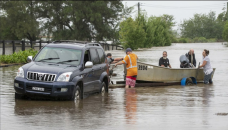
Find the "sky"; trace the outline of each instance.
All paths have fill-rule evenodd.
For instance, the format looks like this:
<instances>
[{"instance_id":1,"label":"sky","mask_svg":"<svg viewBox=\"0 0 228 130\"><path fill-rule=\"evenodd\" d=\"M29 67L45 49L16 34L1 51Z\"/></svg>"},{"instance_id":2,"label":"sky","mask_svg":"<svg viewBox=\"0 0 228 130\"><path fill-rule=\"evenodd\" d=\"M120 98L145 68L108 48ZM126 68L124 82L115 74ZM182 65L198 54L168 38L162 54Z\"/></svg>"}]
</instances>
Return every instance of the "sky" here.
<instances>
[{"instance_id":1,"label":"sky","mask_svg":"<svg viewBox=\"0 0 228 130\"><path fill-rule=\"evenodd\" d=\"M193 18L194 14L198 13L199 14L207 14L211 11L214 11L216 14L216 16L224 11L222 10L225 6L225 11L227 8L227 3L228 1L123 1L123 4L129 6L127 7L133 6L135 7L132 15L133 17L137 15L138 7L138 2L140 2L140 10L143 10L148 13L147 14L148 17L153 15L154 16L159 16L165 14L173 15L174 17L174 21L176 22L176 26L172 29L178 30L178 26L184 19L187 20L191 18Z\"/></svg>"}]
</instances>

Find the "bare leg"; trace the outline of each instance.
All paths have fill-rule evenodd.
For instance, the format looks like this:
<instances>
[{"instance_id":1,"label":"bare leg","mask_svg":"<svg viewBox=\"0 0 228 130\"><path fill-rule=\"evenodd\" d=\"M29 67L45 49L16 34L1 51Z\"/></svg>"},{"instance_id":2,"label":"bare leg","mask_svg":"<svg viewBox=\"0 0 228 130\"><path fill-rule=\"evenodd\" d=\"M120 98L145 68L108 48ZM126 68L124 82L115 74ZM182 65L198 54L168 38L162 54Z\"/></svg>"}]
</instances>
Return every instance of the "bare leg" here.
<instances>
[{"instance_id":1,"label":"bare leg","mask_svg":"<svg viewBox=\"0 0 228 130\"><path fill-rule=\"evenodd\" d=\"M126 85L125 88L129 88L129 85Z\"/></svg>"}]
</instances>

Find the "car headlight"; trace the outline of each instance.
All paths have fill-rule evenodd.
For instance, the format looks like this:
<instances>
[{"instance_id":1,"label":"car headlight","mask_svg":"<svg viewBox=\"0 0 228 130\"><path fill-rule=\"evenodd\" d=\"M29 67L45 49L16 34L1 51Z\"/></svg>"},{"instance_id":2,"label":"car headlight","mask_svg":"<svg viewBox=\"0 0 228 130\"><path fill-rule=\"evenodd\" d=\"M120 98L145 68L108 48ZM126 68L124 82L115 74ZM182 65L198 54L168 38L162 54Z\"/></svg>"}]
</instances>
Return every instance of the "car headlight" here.
<instances>
[{"instance_id":1,"label":"car headlight","mask_svg":"<svg viewBox=\"0 0 228 130\"><path fill-rule=\"evenodd\" d=\"M70 79L70 75L71 77L72 72L67 72L62 74L58 77L57 81L66 82L68 82Z\"/></svg>"},{"instance_id":2,"label":"car headlight","mask_svg":"<svg viewBox=\"0 0 228 130\"><path fill-rule=\"evenodd\" d=\"M16 77L20 77L24 78L24 71L22 67L21 66L18 70L17 75Z\"/></svg>"}]
</instances>

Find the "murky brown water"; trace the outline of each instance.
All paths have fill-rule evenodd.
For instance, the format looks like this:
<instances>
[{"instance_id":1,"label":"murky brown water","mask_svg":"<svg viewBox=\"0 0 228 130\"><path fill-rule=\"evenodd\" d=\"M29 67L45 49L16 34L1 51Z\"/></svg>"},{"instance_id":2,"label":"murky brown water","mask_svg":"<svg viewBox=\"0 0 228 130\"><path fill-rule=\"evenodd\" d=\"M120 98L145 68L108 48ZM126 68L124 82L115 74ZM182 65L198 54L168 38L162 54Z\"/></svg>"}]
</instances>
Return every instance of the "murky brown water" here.
<instances>
[{"instance_id":1,"label":"murky brown water","mask_svg":"<svg viewBox=\"0 0 228 130\"><path fill-rule=\"evenodd\" d=\"M23 100L15 100L14 96L13 81L16 74L15 72L21 66L16 66L0 68L0 100L1 104L0 111L1 115L0 120L0 130L10 130L15 129L19 130L30 129L34 130L47 129L55 130L88 129L115 129L113 130L132 129L160 129L179 130L188 129L213 130L218 129L223 130L228 129L228 114L228 88L227 84L228 80L228 47L226 47L220 43L199 43L195 44L174 44L169 47L155 47L147 50L135 51L141 61L153 64L158 64L158 60L162 55L162 51L164 50L168 51L168 57L172 66L172 67L179 68L179 58L181 54L185 54L191 47L195 49L197 64L202 58L201 52L206 48L210 50L211 65L216 68L213 81L215 81L213 85L198 84L197 86L189 86L183 87L179 85L175 86L157 87L141 87L133 89L127 89L121 88L111 89L107 95L103 96L99 94L92 95L78 102L66 101L45 101ZM121 65L114 69L118 76L113 78L114 81L118 80L122 80L123 74L123 69ZM125 55L123 51L110 51L113 55L113 57L122 57Z\"/></svg>"}]
</instances>

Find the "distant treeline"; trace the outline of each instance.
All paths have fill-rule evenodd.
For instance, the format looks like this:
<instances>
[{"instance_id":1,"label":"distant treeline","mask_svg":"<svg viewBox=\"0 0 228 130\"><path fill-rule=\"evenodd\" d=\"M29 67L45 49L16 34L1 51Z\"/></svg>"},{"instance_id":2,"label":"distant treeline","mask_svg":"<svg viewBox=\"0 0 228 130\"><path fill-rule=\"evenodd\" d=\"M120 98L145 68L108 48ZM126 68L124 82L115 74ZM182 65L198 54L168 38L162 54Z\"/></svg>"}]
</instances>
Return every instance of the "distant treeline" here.
<instances>
[{"instance_id":1,"label":"distant treeline","mask_svg":"<svg viewBox=\"0 0 228 130\"><path fill-rule=\"evenodd\" d=\"M153 46L167 46L172 44L170 43L195 43L216 42L220 42L226 40L228 41L228 22L225 22L228 20L226 12L220 13L217 18L214 12L210 12L207 14L195 14L194 17L188 20L184 20L179 26L181 32L179 35L176 30L172 30L172 28L175 24L173 15L168 15L166 14L158 17L152 16L148 18L146 14L142 14L134 19L132 18L128 18L120 23L120 40L124 47L130 47L134 49L141 48L149 48Z\"/></svg>"},{"instance_id":2,"label":"distant treeline","mask_svg":"<svg viewBox=\"0 0 228 130\"><path fill-rule=\"evenodd\" d=\"M131 15L135 6L129 7L124 7L122 1L0 1L0 39L5 40L18 40L27 39L31 41L39 40L43 37L48 38L48 40L85 40L92 41L90 40L100 41L109 40L117 44L122 44L125 48L130 47L133 49L142 48L149 48L153 46L168 46L175 42L215 42L224 40L228 41L228 25L225 24L228 20L228 15L225 11L217 16L214 12L210 12L207 14L195 14L193 17L183 21L179 26L180 32L172 29L175 24L174 20L174 16L166 14L159 16L155 16L147 17L146 13L138 12L139 15L134 18Z\"/></svg>"}]
</instances>

